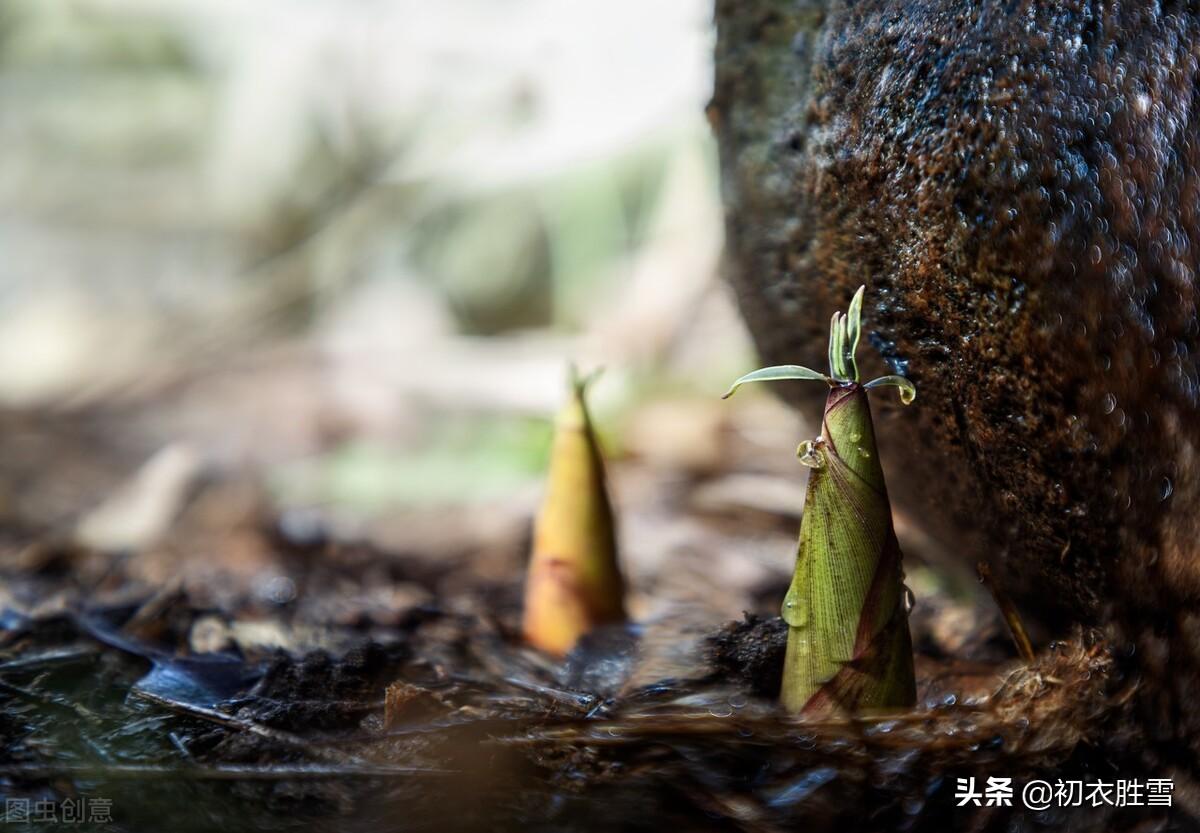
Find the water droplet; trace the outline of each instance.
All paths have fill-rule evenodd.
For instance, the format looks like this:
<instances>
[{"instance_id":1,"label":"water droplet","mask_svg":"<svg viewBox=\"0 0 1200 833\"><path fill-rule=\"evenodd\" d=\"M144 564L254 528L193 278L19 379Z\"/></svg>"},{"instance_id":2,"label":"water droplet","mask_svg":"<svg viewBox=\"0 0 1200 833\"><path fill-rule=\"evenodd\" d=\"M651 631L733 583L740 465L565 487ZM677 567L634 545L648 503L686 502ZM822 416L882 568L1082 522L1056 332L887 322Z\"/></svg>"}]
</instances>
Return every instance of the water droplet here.
<instances>
[{"instance_id":1,"label":"water droplet","mask_svg":"<svg viewBox=\"0 0 1200 833\"><path fill-rule=\"evenodd\" d=\"M906 614L910 613L915 606L915 595L911 589L906 585L904 585L904 608Z\"/></svg>"},{"instance_id":2,"label":"water droplet","mask_svg":"<svg viewBox=\"0 0 1200 833\"><path fill-rule=\"evenodd\" d=\"M814 469L821 470L825 465L825 461L824 456L820 448L820 439L813 441L804 441L799 447L797 453L801 464Z\"/></svg>"},{"instance_id":3,"label":"water droplet","mask_svg":"<svg viewBox=\"0 0 1200 833\"><path fill-rule=\"evenodd\" d=\"M849 434L850 441L856 443L862 440L862 433L859 431L854 431Z\"/></svg>"},{"instance_id":4,"label":"water droplet","mask_svg":"<svg viewBox=\"0 0 1200 833\"><path fill-rule=\"evenodd\" d=\"M1164 501L1171 497L1173 493L1173 483L1169 477L1164 476L1161 481L1159 491L1159 500Z\"/></svg>"},{"instance_id":5,"label":"water droplet","mask_svg":"<svg viewBox=\"0 0 1200 833\"><path fill-rule=\"evenodd\" d=\"M719 718L725 718L733 716L733 709L727 705L715 705L708 710L711 716Z\"/></svg>"},{"instance_id":6,"label":"water droplet","mask_svg":"<svg viewBox=\"0 0 1200 833\"><path fill-rule=\"evenodd\" d=\"M803 627L807 625L808 621L808 609L807 605L803 604L799 597L789 592L785 599L781 612L781 616L788 625L792 627Z\"/></svg>"},{"instance_id":7,"label":"water droplet","mask_svg":"<svg viewBox=\"0 0 1200 833\"><path fill-rule=\"evenodd\" d=\"M1094 265L1099 264L1102 258L1102 253L1100 247L1097 245L1092 245L1089 251L1089 260Z\"/></svg>"},{"instance_id":8,"label":"water droplet","mask_svg":"<svg viewBox=\"0 0 1200 833\"><path fill-rule=\"evenodd\" d=\"M1111 393L1106 393L1102 400L1102 407L1105 414L1112 414L1116 408L1117 402L1115 395Z\"/></svg>"},{"instance_id":9,"label":"water droplet","mask_svg":"<svg viewBox=\"0 0 1200 833\"><path fill-rule=\"evenodd\" d=\"M870 451L866 448L861 446L857 446L857 451L863 458L870 459L871 455Z\"/></svg>"},{"instance_id":10,"label":"water droplet","mask_svg":"<svg viewBox=\"0 0 1200 833\"><path fill-rule=\"evenodd\" d=\"M730 706L737 710L743 708L747 705L748 700L744 695L738 694L734 694L729 697L728 701Z\"/></svg>"},{"instance_id":11,"label":"water droplet","mask_svg":"<svg viewBox=\"0 0 1200 833\"><path fill-rule=\"evenodd\" d=\"M285 576L276 576L268 581L263 591L265 598L276 605L285 605L295 600L297 593L296 583L290 578Z\"/></svg>"}]
</instances>

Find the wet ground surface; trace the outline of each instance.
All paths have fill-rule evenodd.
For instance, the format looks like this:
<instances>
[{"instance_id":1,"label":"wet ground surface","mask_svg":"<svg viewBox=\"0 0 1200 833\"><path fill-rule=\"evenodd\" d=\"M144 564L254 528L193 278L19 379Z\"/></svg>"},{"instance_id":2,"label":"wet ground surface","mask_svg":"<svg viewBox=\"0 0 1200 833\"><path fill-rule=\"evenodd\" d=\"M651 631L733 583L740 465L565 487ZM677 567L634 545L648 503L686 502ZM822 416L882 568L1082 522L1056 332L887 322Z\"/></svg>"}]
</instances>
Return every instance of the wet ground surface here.
<instances>
[{"instance_id":1,"label":"wet ground surface","mask_svg":"<svg viewBox=\"0 0 1200 833\"><path fill-rule=\"evenodd\" d=\"M930 580L916 539L909 537L910 581L921 582L911 622L917 655L918 708L905 714L810 722L789 718L775 704L786 630L777 616L795 521L741 500L744 480L709 478L693 486L642 467L632 473L617 467L637 625L595 632L562 662L552 662L517 639L529 519L480 524L477 513L428 511L395 518L390 535L352 535L317 512L277 508L239 477L194 482L163 539L133 549L107 550L73 541L29 511L0 535L0 796L18 806L63 808L78 800L107 802L113 822L90 825L103 830L556 831L661 830L664 825L687 831L1189 829L1148 808L1029 812L1016 808L957 808L954 793L958 777L1066 778L1163 776L1162 768L1143 761L1124 706L1132 688L1098 634L1075 632L1042 648L1034 665L1019 662L997 610L984 594L965 598ZM72 452L60 468L10 480L29 508L45 507L69 485L118 492L109 464ZM762 567L759 551L781 552L781 569Z\"/></svg>"},{"instance_id":2,"label":"wet ground surface","mask_svg":"<svg viewBox=\"0 0 1200 833\"><path fill-rule=\"evenodd\" d=\"M958 818L952 799L954 774L997 767L1032 772L1077 757L1081 722L1104 712L1103 678L1111 667L1102 647L1064 642L1029 670L1014 665L998 635L980 630L970 649L979 659L941 657L929 626L916 617L922 704L913 714L818 723L801 723L782 714L772 700L786 632L777 618L753 616L700 631L675 631L663 624L597 633L559 665L523 647L515 637L515 586L475 586L471 598L503 599L485 615L460 612L465 598L427 599L385 624L373 621L318 626L277 610L213 611L174 589L117 602L88 599L49 559L42 570L11 579L9 586L60 586L59 604L22 613L8 609L0 631L0 740L6 750L0 780L6 798L61 802L77 796L111 798L116 829L231 830L657 830L665 823L689 830L778 830L803 819L810 828L935 829ZM116 562L103 583L124 588ZM272 629L275 648L255 639L256 630ZM334 585L318 566L315 587ZM646 680L668 666L677 673Z\"/></svg>"}]
</instances>

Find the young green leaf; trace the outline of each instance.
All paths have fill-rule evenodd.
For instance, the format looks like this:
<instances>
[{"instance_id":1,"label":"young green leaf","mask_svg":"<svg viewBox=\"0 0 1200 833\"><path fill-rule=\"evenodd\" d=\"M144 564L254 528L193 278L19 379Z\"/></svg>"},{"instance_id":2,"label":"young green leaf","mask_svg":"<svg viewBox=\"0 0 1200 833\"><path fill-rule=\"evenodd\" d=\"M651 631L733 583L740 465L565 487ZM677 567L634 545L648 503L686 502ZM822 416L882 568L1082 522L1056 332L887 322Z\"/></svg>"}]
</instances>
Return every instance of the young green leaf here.
<instances>
[{"instance_id":1,"label":"young green leaf","mask_svg":"<svg viewBox=\"0 0 1200 833\"><path fill-rule=\"evenodd\" d=\"M860 379L855 356L861 334L861 312L865 289L865 284L857 290L850 303L846 317L848 324L847 340L844 346L849 370L849 379L856 382Z\"/></svg>"},{"instance_id":2,"label":"young green leaf","mask_svg":"<svg viewBox=\"0 0 1200 833\"><path fill-rule=\"evenodd\" d=\"M892 386L898 388L902 404L907 405L912 403L916 396L916 389L912 382L903 376L895 375L890 375L875 379L865 384L864 388L871 389L888 386Z\"/></svg>"},{"instance_id":3,"label":"young green leaf","mask_svg":"<svg viewBox=\"0 0 1200 833\"><path fill-rule=\"evenodd\" d=\"M840 352L838 348L839 342L839 321L840 313L835 311L832 315L830 325L830 332L828 346L828 359L829 373L832 378L837 381L841 381L843 377L840 371L841 364L840 357Z\"/></svg>"},{"instance_id":4,"label":"young green leaf","mask_svg":"<svg viewBox=\"0 0 1200 833\"><path fill-rule=\"evenodd\" d=\"M748 382L790 380L819 380L832 382L826 375L814 370L799 365L785 365L763 368L749 373L736 380L722 398L728 398L733 395L740 386Z\"/></svg>"}]
</instances>

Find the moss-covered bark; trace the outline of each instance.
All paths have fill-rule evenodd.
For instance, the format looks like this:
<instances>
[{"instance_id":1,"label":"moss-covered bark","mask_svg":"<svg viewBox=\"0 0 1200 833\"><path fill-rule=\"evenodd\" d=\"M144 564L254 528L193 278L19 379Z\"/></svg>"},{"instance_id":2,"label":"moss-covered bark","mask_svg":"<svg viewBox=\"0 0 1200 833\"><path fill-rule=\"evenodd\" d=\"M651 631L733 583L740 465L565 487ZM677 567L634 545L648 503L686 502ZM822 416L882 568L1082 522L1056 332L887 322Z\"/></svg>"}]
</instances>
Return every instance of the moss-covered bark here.
<instances>
[{"instance_id":1,"label":"moss-covered bark","mask_svg":"<svg viewBox=\"0 0 1200 833\"><path fill-rule=\"evenodd\" d=\"M1055 626L1067 618L1103 623L1130 646L1129 670L1146 678L1141 706L1153 734L1200 758L1200 716L1191 717L1189 690L1200 680L1200 462L1200 348L1196 280L1200 261L1200 16L1191 6L1142 2L1007 3L942 0L797 3L722 0L717 3L717 70L711 117L720 146L731 278L765 362L818 363L825 342L825 312L864 280L874 302L864 312L864 373L903 372L922 390L917 408L881 408L880 440L892 496L965 562L989 558L1028 616Z\"/></svg>"}]
</instances>

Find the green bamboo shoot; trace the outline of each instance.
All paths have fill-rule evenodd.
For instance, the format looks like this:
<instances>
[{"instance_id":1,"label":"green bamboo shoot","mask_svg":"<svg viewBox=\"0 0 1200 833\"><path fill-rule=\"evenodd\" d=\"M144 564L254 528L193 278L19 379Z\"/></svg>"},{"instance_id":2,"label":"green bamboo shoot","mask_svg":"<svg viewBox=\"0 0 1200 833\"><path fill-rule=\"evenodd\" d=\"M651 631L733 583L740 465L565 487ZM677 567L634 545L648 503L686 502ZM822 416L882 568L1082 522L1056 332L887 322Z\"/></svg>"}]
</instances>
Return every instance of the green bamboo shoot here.
<instances>
[{"instance_id":1,"label":"green bamboo shoot","mask_svg":"<svg viewBox=\"0 0 1200 833\"><path fill-rule=\"evenodd\" d=\"M753 372L736 381L726 397L745 382L789 379L824 380L830 387L819 437L801 445L799 457L810 470L793 579L781 611L789 631L780 701L789 712L813 715L910 707L916 700L906 587L903 582L902 558L895 534L866 389L888 385L898 387L905 405L915 398L915 388L905 377L889 376L860 385L855 353L860 335L861 304L865 288L859 288L846 315L835 314L831 322L828 375L799 366L772 367Z\"/></svg>"}]
</instances>

